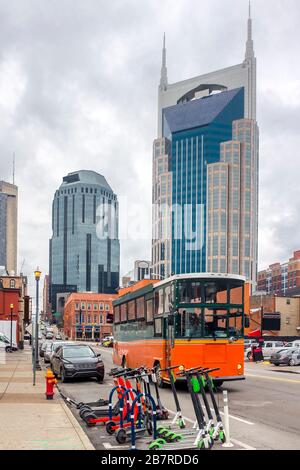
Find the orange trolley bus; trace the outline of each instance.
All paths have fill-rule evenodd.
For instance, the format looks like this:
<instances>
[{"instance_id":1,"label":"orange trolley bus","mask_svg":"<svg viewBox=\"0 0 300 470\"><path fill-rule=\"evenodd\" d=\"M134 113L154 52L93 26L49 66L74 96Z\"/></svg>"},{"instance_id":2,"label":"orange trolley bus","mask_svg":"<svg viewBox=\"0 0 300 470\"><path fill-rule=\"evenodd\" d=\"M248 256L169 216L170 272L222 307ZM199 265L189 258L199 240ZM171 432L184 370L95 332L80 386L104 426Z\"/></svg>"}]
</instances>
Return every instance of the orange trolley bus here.
<instances>
[{"instance_id":1,"label":"orange trolley bus","mask_svg":"<svg viewBox=\"0 0 300 470\"><path fill-rule=\"evenodd\" d=\"M225 381L244 379L244 330L247 325L249 306L249 286L243 277L235 275L199 273L195 274L176 275L162 281L152 280L143 281L119 292L119 298L114 301L114 364L135 368L141 366L153 367L158 365L163 369L169 366L183 365L187 368L200 365L211 368L220 368L213 374L217 387ZM167 376L163 373L157 378L161 387L167 381Z\"/></svg>"}]
</instances>

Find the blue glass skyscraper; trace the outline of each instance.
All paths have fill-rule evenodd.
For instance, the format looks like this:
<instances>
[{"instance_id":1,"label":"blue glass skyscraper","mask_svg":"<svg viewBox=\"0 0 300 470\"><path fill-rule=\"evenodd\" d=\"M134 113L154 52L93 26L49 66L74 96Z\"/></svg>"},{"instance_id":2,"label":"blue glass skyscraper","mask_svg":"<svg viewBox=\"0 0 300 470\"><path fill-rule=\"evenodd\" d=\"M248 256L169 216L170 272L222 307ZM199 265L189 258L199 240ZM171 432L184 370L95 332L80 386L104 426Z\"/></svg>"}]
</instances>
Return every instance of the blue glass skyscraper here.
<instances>
[{"instance_id":1,"label":"blue glass skyscraper","mask_svg":"<svg viewBox=\"0 0 300 470\"><path fill-rule=\"evenodd\" d=\"M114 293L119 285L120 248L118 237L118 202L117 197L103 176L92 171L81 170L64 176L62 184L55 194L52 209L52 229L53 233L50 243L50 264L49 268L50 282L50 301L54 310L56 309L56 297L58 293L81 292Z\"/></svg>"},{"instance_id":2,"label":"blue glass skyscraper","mask_svg":"<svg viewBox=\"0 0 300 470\"><path fill-rule=\"evenodd\" d=\"M174 274L178 274L190 272L202 272L206 270L206 207L207 185L207 165L220 161L220 143L232 139L232 121L244 118L244 88L226 91L163 109L163 136L171 142L172 200L172 258L171 269Z\"/></svg>"}]
</instances>

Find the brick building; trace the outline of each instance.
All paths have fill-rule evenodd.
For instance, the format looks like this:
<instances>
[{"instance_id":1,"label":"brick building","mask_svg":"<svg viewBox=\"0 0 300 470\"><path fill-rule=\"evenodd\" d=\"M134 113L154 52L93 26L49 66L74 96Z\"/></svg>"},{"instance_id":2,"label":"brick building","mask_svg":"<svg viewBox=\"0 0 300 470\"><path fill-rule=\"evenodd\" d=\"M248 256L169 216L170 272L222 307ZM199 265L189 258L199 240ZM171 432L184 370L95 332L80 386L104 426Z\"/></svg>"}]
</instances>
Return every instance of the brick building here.
<instances>
[{"instance_id":1,"label":"brick building","mask_svg":"<svg viewBox=\"0 0 300 470\"><path fill-rule=\"evenodd\" d=\"M271 264L267 269L263 270L258 273L258 282L257 287L258 291L263 291L269 294L275 294L281 296L289 296L300 295L300 250L294 252L293 257L288 260L290 261L280 264L279 262Z\"/></svg>"},{"instance_id":2,"label":"brick building","mask_svg":"<svg viewBox=\"0 0 300 470\"><path fill-rule=\"evenodd\" d=\"M23 346L25 325L29 323L31 315L30 308L30 300L27 294L27 278L23 276L9 276L3 271L0 275L0 324L2 328L7 335L10 335L11 309L10 305L13 305L13 313L12 318L14 330L13 333L13 338L15 338L18 345L21 349Z\"/></svg>"},{"instance_id":3,"label":"brick building","mask_svg":"<svg viewBox=\"0 0 300 470\"><path fill-rule=\"evenodd\" d=\"M261 323L262 315L271 314L279 314L280 318L280 331L263 331L263 334L278 336L300 336L300 297L289 297L273 295L252 295L250 301L250 332L261 328Z\"/></svg>"},{"instance_id":4,"label":"brick building","mask_svg":"<svg viewBox=\"0 0 300 470\"><path fill-rule=\"evenodd\" d=\"M74 340L79 339L95 341L101 340L104 336L112 335L113 329L113 308L112 304L113 300L117 298L117 295L111 294L85 293L72 293L67 300L64 309L64 334L70 339Z\"/></svg>"}]
</instances>

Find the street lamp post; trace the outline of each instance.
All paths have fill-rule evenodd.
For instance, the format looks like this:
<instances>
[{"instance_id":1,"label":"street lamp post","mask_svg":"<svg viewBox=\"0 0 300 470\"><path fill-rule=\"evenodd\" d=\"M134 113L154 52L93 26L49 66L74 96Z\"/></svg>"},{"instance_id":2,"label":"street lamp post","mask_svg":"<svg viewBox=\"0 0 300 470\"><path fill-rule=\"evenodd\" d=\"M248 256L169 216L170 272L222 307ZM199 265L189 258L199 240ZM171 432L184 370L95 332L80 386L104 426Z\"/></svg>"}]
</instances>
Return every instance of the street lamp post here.
<instances>
[{"instance_id":1,"label":"street lamp post","mask_svg":"<svg viewBox=\"0 0 300 470\"><path fill-rule=\"evenodd\" d=\"M10 348L12 352L13 344L12 340L13 328L13 313L14 305L12 304L10 304Z\"/></svg>"},{"instance_id":2,"label":"street lamp post","mask_svg":"<svg viewBox=\"0 0 300 470\"><path fill-rule=\"evenodd\" d=\"M38 357L38 328L39 306L39 283L41 275L41 272L38 267L34 273L35 274L36 286L36 308L35 329L35 343L34 352L33 373L33 384L35 387L36 381L36 370L41 370Z\"/></svg>"}]
</instances>

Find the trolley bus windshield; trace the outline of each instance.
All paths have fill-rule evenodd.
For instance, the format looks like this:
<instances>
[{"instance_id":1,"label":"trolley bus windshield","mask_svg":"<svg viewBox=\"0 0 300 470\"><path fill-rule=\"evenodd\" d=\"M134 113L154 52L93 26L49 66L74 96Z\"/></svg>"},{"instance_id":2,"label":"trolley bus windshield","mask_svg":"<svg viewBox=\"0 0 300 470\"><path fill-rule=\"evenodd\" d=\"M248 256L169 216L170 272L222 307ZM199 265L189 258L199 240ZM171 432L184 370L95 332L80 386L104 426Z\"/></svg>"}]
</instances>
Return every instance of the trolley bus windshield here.
<instances>
[{"instance_id":1,"label":"trolley bus windshield","mask_svg":"<svg viewBox=\"0 0 300 470\"><path fill-rule=\"evenodd\" d=\"M174 301L174 329L175 337L180 338L228 338L233 337L237 338L243 336L244 301L243 282L236 280L223 279L214 281L210 280L189 280L177 281L176 294Z\"/></svg>"}]
</instances>

